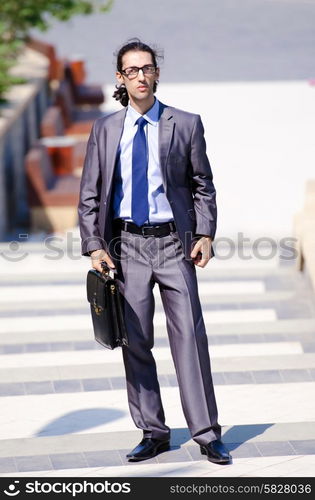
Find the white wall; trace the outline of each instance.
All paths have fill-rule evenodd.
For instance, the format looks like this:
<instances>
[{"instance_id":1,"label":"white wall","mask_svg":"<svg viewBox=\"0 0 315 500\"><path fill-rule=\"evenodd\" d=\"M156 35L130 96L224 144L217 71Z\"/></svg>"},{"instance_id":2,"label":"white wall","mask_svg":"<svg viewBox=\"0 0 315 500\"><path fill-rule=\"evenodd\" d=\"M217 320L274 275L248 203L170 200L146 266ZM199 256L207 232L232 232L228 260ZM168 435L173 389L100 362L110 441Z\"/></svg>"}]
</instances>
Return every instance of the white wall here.
<instances>
[{"instance_id":1,"label":"white wall","mask_svg":"<svg viewBox=\"0 0 315 500\"><path fill-rule=\"evenodd\" d=\"M208 155L212 166L218 199L218 235L235 237L240 230L251 238L263 236L281 237L291 235L293 214L302 207L304 200L305 181L309 178L315 177L315 88L306 81L280 82L262 82L163 84L163 73L157 96L163 102L201 115L205 127ZM105 89L108 96L106 109L121 109L120 103L116 105L111 96L113 88L109 86Z\"/></svg>"}]
</instances>

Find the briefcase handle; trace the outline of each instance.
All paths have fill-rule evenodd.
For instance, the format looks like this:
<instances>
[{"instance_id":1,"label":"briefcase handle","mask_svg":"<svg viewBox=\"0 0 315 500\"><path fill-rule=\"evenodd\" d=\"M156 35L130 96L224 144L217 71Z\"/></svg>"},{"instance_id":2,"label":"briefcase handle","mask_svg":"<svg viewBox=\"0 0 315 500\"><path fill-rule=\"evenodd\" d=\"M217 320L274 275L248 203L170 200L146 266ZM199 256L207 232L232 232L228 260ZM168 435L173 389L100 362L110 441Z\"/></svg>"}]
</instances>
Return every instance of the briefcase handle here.
<instances>
[{"instance_id":1,"label":"briefcase handle","mask_svg":"<svg viewBox=\"0 0 315 500\"><path fill-rule=\"evenodd\" d=\"M109 267L105 261L102 261L101 263L102 271L102 275L105 276L110 276L113 280L114 278L114 273Z\"/></svg>"}]
</instances>

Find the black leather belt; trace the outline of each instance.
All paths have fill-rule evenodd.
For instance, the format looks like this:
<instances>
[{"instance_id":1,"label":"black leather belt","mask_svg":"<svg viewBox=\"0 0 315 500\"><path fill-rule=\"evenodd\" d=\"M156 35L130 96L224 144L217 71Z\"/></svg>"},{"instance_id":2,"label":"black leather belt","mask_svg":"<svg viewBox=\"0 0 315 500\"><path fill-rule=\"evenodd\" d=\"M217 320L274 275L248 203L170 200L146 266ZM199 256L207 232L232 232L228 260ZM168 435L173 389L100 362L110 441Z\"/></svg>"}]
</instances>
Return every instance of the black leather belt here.
<instances>
[{"instance_id":1,"label":"black leather belt","mask_svg":"<svg viewBox=\"0 0 315 500\"><path fill-rule=\"evenodd\" d=\"M134 222L125 221L122 219L115 219L114 223L116 227L118 227L123 230L129 232L141 235L145 237L151 236L160 237L167 236L172 232L176 231L176 227L174 221L158 224L160 225L144 225L139 227Z\"/></svg>"}]
</instances>

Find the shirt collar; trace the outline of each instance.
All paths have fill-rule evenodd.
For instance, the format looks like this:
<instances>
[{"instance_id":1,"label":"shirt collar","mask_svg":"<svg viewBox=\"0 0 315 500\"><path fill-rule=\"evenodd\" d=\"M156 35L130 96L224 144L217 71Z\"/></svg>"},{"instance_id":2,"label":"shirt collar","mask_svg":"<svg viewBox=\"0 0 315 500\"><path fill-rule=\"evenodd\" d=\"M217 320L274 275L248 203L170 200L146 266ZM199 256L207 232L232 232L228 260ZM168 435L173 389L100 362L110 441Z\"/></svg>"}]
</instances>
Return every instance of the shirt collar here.
<instances>
[{"instance_id":1,"label":"shirt collar","mask_svg":"<svg viewBox=\"0 0 315 500\"><path fill-rule=\"evenodd\" d=\"M159 117L159 103L158 99L155 98L154 104L152 106L144 115L142 115L137 111L136 111L129 103L127 108L126 119L133 125L135 125L135 123L139 117L143 116L152 126L156 126L158 125Z\"/></svg>"}]
</instances>

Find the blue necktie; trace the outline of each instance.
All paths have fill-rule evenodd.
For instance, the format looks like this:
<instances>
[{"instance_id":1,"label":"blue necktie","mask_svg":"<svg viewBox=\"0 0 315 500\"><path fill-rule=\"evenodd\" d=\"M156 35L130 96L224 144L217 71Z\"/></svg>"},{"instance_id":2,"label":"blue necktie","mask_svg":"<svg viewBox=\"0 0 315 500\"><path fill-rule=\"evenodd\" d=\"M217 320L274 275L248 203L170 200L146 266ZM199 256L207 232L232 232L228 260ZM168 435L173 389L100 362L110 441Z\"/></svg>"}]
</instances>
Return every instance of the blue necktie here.
<instances>
[{"instance_id":1,"label":"blue necktie","mask_svg":"<svg viewBox=\"0 0 315 500\"><path fill-rule=\"evenodd\" d=\"M143 225L149 218L148 187L147 170L148 165L147 152L147 142L144 127L147 122L145 118L141 117L137 120L138 128L133 140L132 155L132 212L131 216L133 221L139 226Z\"/></svg>"}]
</instances>

